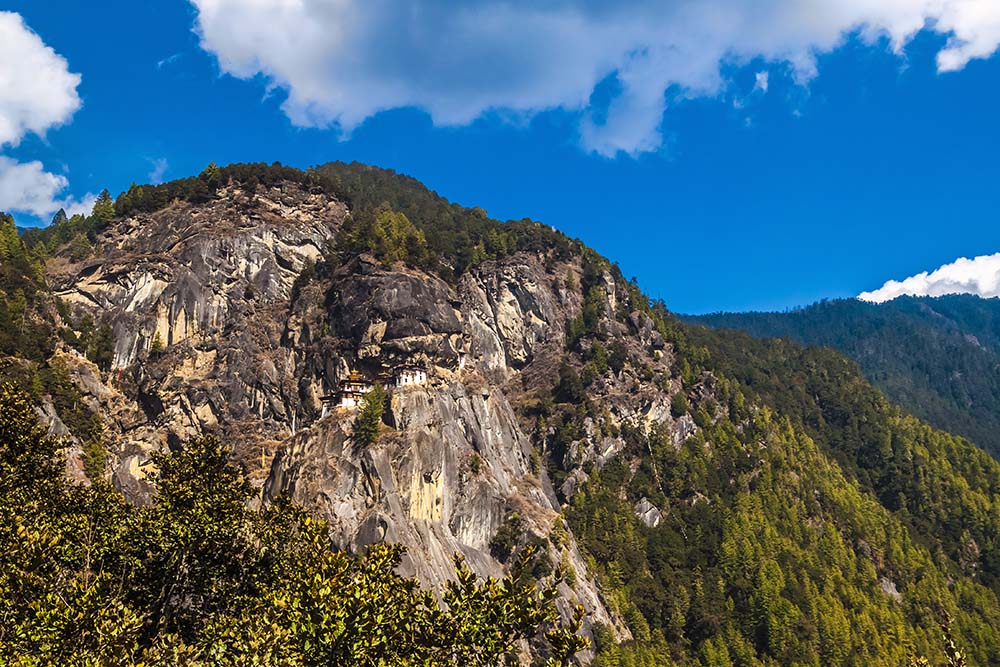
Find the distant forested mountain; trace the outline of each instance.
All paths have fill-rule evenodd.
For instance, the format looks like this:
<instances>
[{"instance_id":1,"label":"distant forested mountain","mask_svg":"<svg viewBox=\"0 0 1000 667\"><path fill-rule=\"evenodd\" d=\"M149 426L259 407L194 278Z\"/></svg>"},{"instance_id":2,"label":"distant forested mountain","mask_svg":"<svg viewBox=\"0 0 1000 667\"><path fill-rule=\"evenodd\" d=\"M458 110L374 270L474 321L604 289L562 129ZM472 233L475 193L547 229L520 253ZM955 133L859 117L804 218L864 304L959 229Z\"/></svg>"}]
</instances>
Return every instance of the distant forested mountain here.
<instances>
[{"instance_id":1,"label":"distant forested mountain","mask_svg":"<svg viewBox=\"0 0 1000 667\"><path fill-rule=\"evenodd\" d=\"M719 328L742 330L756 337L786 337L808 345L831 347L856 360L867 379L904 407L939 428L967 437L994 455L1000 458L1000 300L964 295L938 297L903 297L879 305L851 299L820 302L807 308L783 313L722 313L685 318L689 321Z\"/></svg>"}]
</instances>

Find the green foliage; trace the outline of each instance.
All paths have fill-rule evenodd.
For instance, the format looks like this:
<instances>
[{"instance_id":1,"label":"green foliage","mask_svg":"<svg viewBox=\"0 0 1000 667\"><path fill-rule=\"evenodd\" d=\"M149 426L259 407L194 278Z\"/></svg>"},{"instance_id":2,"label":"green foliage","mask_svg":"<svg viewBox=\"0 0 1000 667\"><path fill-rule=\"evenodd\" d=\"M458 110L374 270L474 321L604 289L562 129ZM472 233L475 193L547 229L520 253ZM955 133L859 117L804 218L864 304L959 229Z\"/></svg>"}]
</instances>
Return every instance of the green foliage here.
<instances>
[{"instance_id":1,"label":"green foliage","mask_svg":"<svg viewBox=\"0 0 1000 667\"><path fill-rule=\"evenodd\" d=\"M559 383L554 391L555 400L559 402L578 404L583 402L586 398L585 391L585 387L579 373L574 366L565 361L560 367L559 376Z\"/></svg>"},{"instance_id":2,"label":"green foliage","mask_svg":"<svg viewBox=\"0 0 1000 667\"><path fill-rule=\"evenodd\" d=\"M630 628L636 641L616 646L606 631L596 630L597 666L686 665L759 667L778 665L902 665L912 655L928 655L927 664L963 664L966 646L971 664L1000 664L1000 465L959 438L934 430L898 409L868 385L855 366L833 352L687 327L625 280L616 266L535 222L494 222L481 210L454 206L407 177L358 165L331 164L306 173L275 165L210 166L197 177L158 186L133 186L115 202L115 215L142 215L181 201L208 201L232 183L254 190L292 183L338 195L353 211L335 248L339 253L373 252L383 263L401 261L454 278L479 263L529 249L548 262L580 252L581 280L572 269L564 282L582 310L567 326L567 346L556 387L525 415L537 423L531 469L541 476L546 467L557 490L577 463L586 423L616 436L587 392L594 380L630 366L636 376L664 387L684 386L671 400L672 415L693 414L698 431L681 444L667 428L621 424L625 451L600 467L588 463L564 514L611 606ZM503 581L477 582L462 562L441 603L394 573L402 553L382 544L356 560L331 548L326 527L285 502L256 511L248 509L249 488L217 441L202 438L156 460L160 493L150 508L127 508L103 482L84 490L62 482L53 442L25 426L35 418L8 393L0 396L0 434L33 432L1 453L0 508L0 662L12 655L30 664L362 664L371 665L504 664L522 638L548 638L550 664L565 664L581 644L573 626L553 627L551 579L539 590L528 584L552 567L515 513L502 524L490 549L514 569ZM85 466L98 478L100 422L85 410L64 366L52 357L55 333L40 266L45 255L58 248L84 258L109 219L106 198L92 217L58 215L50 231L30 234L26 246L0 224L0 347L0 371L38 399L46 392L75 433L86 433ZM953 381L951 407L977 403L992 392L990 360L951 343L915 343L885 335L911 357L931 357L903 368L878 344L884 367L924 401L917 378L924 371L939 392L942 353L957 349L959 367L984 377ZM651 343L677 363L666 373L609 333L634 312L650 318L663 343ZM61 336L107 370L113 358L111 330L84 319ZM949 319L987 348L1000 340L989 316L935 301L930 319ZM354 442L363 447L377 442L386 405L381 387L367 397L355 421ZM580 574L569 568L569 534L559 520L550 538L567 584ZM643 496L665 511L660 526L647 528L632 509ZM292 289L295 297L335 261L328 258L303 270ZM618 309L610 309L605 274L617 282ZM938 619L953 617L942 643ZM951 328L937 340L957 341ZM993 417L975 412L980 427Z\"/></svg>"},{"instance_id":3,"label":"green foliage","mask_svg":"<svg viewBox=\"0 0 1000 667\"><path fill-rule=\"evenodd\" d=\"M571 349L577 349L581 340L587 337L600 337L599 327L604 316L607 297L603 283L604 271L611 268L607 261L589 248L584 248L581 253L581 257L583 269L583 280L582 289L584 296L584 302L580 314L569 322L567 333L567 347Z\"/></svg>"},{"instance_id":4,"label":"green foliage","mask_svg":"<svg viewBox=\"0 0 1000 667\"><path fill-rule=\"evenodd\" d=\"M57 441L45 435L27 398L5 385L0 388L0 639L0 663L24 665L256 665L260 666L381 665L446 666L518 664L517 651L524 639L545 647L539 655L549 667L564 667L587 643L577 635L583 610L563 626L554 605L559 577L537 586L526 576L533 554L525 549L505 579L479 581L460 558L456 560L456 577L444 590L441 601L396 573L403 551L392 545L374 545L358 559L332 548L328 526L284 501L256 511L247 507L252 488L228 460L229 450L211 436L190 441L181 451L155 456L157 492L151 507L130 507L100 479L91 487L74 486L65 479Z\"/></svg>"},{"instance_id":5,"label":"green foliage","mask_svg":"<svg viewBox=\"0 0 1000 667\"><path fill-rule=\"evenodd\" d=\"M941 655L932 635L913 623L913 619L932 619L939 602L958 609L946 576L934 566L930 552L912 542L908 530L884 508L843 477L808 437L764 413L738 431L732 423L717 423L677 451L664 433L643 444L651 450L661 480L648 473L650 461L643 461L634 475L610 470L610 464L575 495L567 515L574 532L597 563L603 585L623 616L663 632L664 642L679 663L699 658L703 664L749 664L898 665L906 661L903 638L924 651ZM977 600L975 611L963 612L966 637L977 637L982 665L996 659L998 605L995 592L966 580L962 593ZM644 495L672 508L663 524L651 530L636 521L630 505ZM899 604L881 590L881 577L892 579L904 593ZM642 647L622 648L634 662L642 659ZM766 448L747 448L746 442L763 442ZM707 499L692 503L698 493Z\"/></svg>"},{"instance_id":6,"label":"green foliage","mask_svg":"<svg viewBox=\"0 0 1000 667\"><path fill-rule=\"evenodd\" d=\"M449 202L414 179L394 172L357 163L333 162L316 167L313 171L326 191L347 202L356 217L361 218L382 208L403 214L426 239L427 255L408 258L418 266L436 268L445 278L452 279L484 260L502 258L519 251L526 251L549 257L568 257L579 245L547 226L527 219L502 223L488 217L481 208L466 208Z\"/></svg>"},{"instance_id":7,"label":"green foliage","mask_svg":"<svg viewBox=\"0 0 1000 667\"><path fill-rule=\"evenodd\" d=\"M96 326L92 317L87 316L74 326L80 333L75 333L68 327L58 328L56 312L65 324L72 325L69 311L51 295L44 279L44 257L68 242L67 251L72 260L79 261L92 253L91 235L109 219L109 197L105 191L94 206L99 216L67 218L62 210L56 215L51 226L42 230L28 230L23 240L17 236L12 218L0 214L0 337L0 354L27 360L42 368L49 363L55 350L58 335L67 343L83 353L105 371L110 369L114 355L114 341L112 329L108 325ZM0 375L0 379L16 381L14 377Z\"/></svg>"},{"instance_id":8,"label":"green foliage","mask_svg":"<svg viewBox=\"0 0 1000 667\"><path fill-rule=\"evenodd\" d=\"M99 195L95 202L91 216L96 219L101 223L107 225L115 216L115 204L108 190L104 189Z\"/></svg>"},{"instance_id":9,"label":"green foliage","mask_svg":"<svg viewBox=\"0 0 1000 667\"><path fill-rule=\"evenodd\" d=\"M498 561L507 562L524 542L525 532L523 521L517 513L513 511L499 527L490 544L491 553Z\"/></svg>"},{"instance_id":10,"label":"green foliage","mask_svg":"<svg viewBox=\"0 0 1000 667\"><path fill-rule=\"evenodd\" d=\"M612 638L606 638L600 643L596 658L592 663L592 667L672 667L677 664L670 657L670 647L661 635L654 639L640 642L636 641L621 645L614 644ZM733 667L733 663L722 661L717 657L718 652L712 650L710 643L707 651L703 652L704 656L702 663L706 667ZM724 644L722 650L726 650Z\"/></svg>"},{"instance_id":11,"label":"green foliage","mask_svg":"<svg viewBox=\"0 0 1000 667\"><path fill-rule=\"evenodd\" d=\"M629 361L627 351L623 342L619 340L614 340L609 347L608 356L608 365L611 370L617 374L621 372Z\"/></svg>"},{"instance_id":12,"label":"green foliage","mask_svg":"<svg viewBox=\"0 0 1000 667\"><path fill-rule=\"evenodd\" d=\"M76 262L82 261L90 255L93 250L93 246L87 238L85 234L81 233L77 233L70 242L68 250L68 255L71 261Z\"/></svg>"},{"instance_id":13,"label":"green foliage","mask_svg":"<svg viewBox=\"0 0 1000 667\"><path fill-rule=\"evenodd\" d=\"M221 170L215 162L210 162L199 176L200 180L210 183L216 183L220 180L221 174Z\"/></svg>"},{"instance_id":14,"label":"green foliage","mask_svg":"<svg viewBox=\"0 0 1000 667\"><path fill-rule=\"evenodd\" d=\"M319 181L315 174L284 166L276 162L270 165L262 163L235 164L220 168L212 163L199 175L156 185L133 185L118 197L114 206L116 216L127 216L152 213L167 207L179 200L196 204L208 202L215 198L219 189L232 183L240 184L250 189L280 187L287 183L295 183L308 187L319 187Z\"/></svg>"},{"instance_id":15,"label":"green foliage","mask_svg":"<svg viewBox=\"0 0 1000 667\"><path fill-rule=\"evenodd\" d=\"M80 261L86 257L101 230L106 226L106 222L93 215L87 216L77 214L68 219L64 211L59 211L48 227L27 229L22 237L26 246L41 258L56 254L60 249L65 248L72 261Z\"/></svg>"},{"instance_id":16,"label":"green foliage","mask_svg":"<svg viewBox=\"0 0 1000 667\"><path fill-rule=\"evenodd\" d=\"M103 371L109 371L114 360L114 336L110 325L104 324L96 327L92 317L88 314L84 316L79 326L79 332L76 345L77 349L84 353L87 358L92 361Z\"/></svg>"},{"instance_id":17,"label":"green foliage","mask_svg":"<svg viewBox=\"0 0 1000 667\"><path fill-rule=\"evenodd\" d=\"M866 378L909 411L941 429L967 437L1000 458L1000 301L967 295L952 295L941 297L902 297L880 305L853 300L825 301L803 309L780 313L717 314L691 318L695 322L745 331L756 337L787 337L806 344L835 348L858 362Z\"/></svg>"},{"instance_id":18,"label":"green foliage","mask_svg":"<svg viewBox=\"0 0 1000 667\"><path fill-rule=\"evenodd\" d=\"M682 392L676 392L671 399L671 413L674 418L679 418L688 412L690 407L686 395Z\"/></svg>"},{"instance_id":19,"label":"green foliage","mask_svg":"<svg viewBox=\"0 0 1000 667\"><path fill-rule=\"evenodd\" d=\"M378 437L381 428L383 416L385 412L387 399L387 393L381 385L377 384L364 397L362 404L354 422L353 435L353 442L360 447L366 447L375 443Z\"/></svg>"},{"instance_id":20,"label":"green foliage","mask_svg":"<svg viewBox=\"0 0 1000 667\"><path fill-rule=\"evenodd\" d=\"M76 388L70 380L66 364L55 355L57 340L56 312L59 305L51 296L45 283L43 258L27 246L17 234L13 219L0 213L0 382L10 382L21 388L37 403L49 397L65 424L83 441L93 440L101 434L100 419L89 411ZM71 343L78 343L74 335Z\"/></svg>"},{"instance_id":21,"label":"green foliage","mask_svg":"<svg viewBox=\"0 0 1000 667\"><path fill-rule=\"evenodd\" d=\"M100 542L107 538L124 513L105 514L104 499L118 500L101 491L69 486L63 474L63 466L57 454L60 443L46 436L27 397L6 385L0 387L0 553L4 553L0 565L0 662L7 664L125 664L129 657L130 635L138 629L138 617L120 600L104 593L114 583L111 576L91 567L100 556Z\"/></svg>"},{"instance_id":22,"label":"green foliage","mask_svg":"<svg viewBox=\"0 0 1000 667\"><path fill-rule=\"evenodd\" d=\"M0 213L0 260L6 261L23 254L23 247L21 243L13 217L9 215Z\"/></svg>"},{"instance_id":23,"label":"green foliage","mask_svg":"<svg viewBox=\"0 0 1000 667\"><path fill-rule=\"evenodd\" d=\"M64 215L48 228L31 232L28 245L53 252L82 233L91 243L112 218L153 213L180 201L197 204L211 201L221 188L235 183L250 189L280 187L293 183L327 193L346 202L352 211L352 222L348 225L343 252L372 251L388 262L402 259L414 265L436 271L448 279L455 278L468 268L486 260L502 258L519 251L535 252L551 258L568 257L579 245L549 227L527 219L503 223L489 218L481 208L466 208L449 202L413 179L393 172L360 164L330 163L305 171L273 163L218 165L210 164L200 175L157 185L133 185L116 199L111 214L103 195L91 216L77 216L67 221ZM377 220L379 211L392 213L391 219Z\"/></svg>"},{"instance_id":24,"label":"green foliage","mask_svg":"<svg viewBox=\"0 0 1000 667\"><path fill-rule=\"evenodd\" d=\"M638 642L600 650L595 665L660 664L655 656L669 655L678 664L727 665L904 665L910 649L942 664L950 654L935 628L942 613L954 616L955 641L965 646L974 665L1000 661L1000 616L994 550L1000 542L995 494L1000 487L1000 466L960 438L936 431L899 411L864 381L854 366L832 351L803 349L791 344L681 327L655 305L648 311L676 351L679 374L697 397L698 432L677 448L669 431L624 429L625 461L608 463L575 493L565 516L593 563L612 604L631 626ZM653 530L638 522L631 507L643 496L670 510ZM548 422L560 422L554 444L578 436L567 428L581 417L557 412ZM885 592L886 581L899 589L899 599Z\"/></svg>"},{"instance_id":25,"label":"green foliage","mask_svg":"<svg viewBox=\"0 0 1000 667\"><path fill-rule=\"evenodd\" d=\"M19 237L13 218L0 212L0 354L15 355L34 361L40 361L47 357L55 343L52 329L39 311L43 309L47 300L47 290L43 276L43 262L30 252Z\"/></svg>"},{"instance_id":26,"label":"green foliage","mask_svg":"<svg viewBox=\"0 0 1000 667\"><path fill-rule=\"evenodd\" d=\"M935 430L909 416L866 383L855 365L831 350L803 348L781 340L757 340L741 334L694 330L691 335L713 347L712 362L722 373L739 381L752 394L780 412L816 441L823 451L841 466L846 476L904 521L916 539L935 552L941 550L949 560L959 565L968 539L962 536L967 529L980 552L974 561L978 579L1000 592L1000 500L996 497L1000 484L1000 465L987 454L957 437Z\"/></svg>"},{"instance_id":27,"label":"green foliage","mask_svg":"<svg viewBox=\"0 0 1000 667\"><path fill-rule=\"evenodd\" d=\"M25 497L32 491L39 491L38 501L50 502L57 499L55 495L61 488L61 467L57 459L58 443L53 439L46 436L27 397L9 385L0 385L0 476L0 491L4 496Z\"/></svg>"},{"instance_id":28,"label":"green foliage","mask_svg":"<svg viewBox=\"0 0 1000 667\"><path fill-rule=\"evenodd\" d=\"M427 244L424 234L411 223L405 214L386 208L381 208L371 211L365 211L352 217L341 231L336 245L341 251L351 255L368 252L387 265L406 260L417 267L433 268L433 261L428 253Z\"/></svg>"},{"instance_id":29,"label":"green foliage","mask_svg":"<svg viewBox=\"0 0 1000 667\"><path fill-rule=\"evenodd\" d=\"M941 625L942 629L942 637L946 661L946 667L968 667L968 662L966 658L966 654L960 649L954 640L951 629L951 620L950 617L944 620ZM931 667L931 663L926 657L920 656L911 656L908 661L908 667Z\"/></svg>"},{"instance_id":30,"label":"green foliage","mask_svg":"<svg viewBox=\"0 0 1000 667\"><path fill-rule=\"evenodd\" d=\"M88 479L95 481L103 478L107 467L107 452L102 442L96 439L92 439L84 442L82 446L82 452L84 471Z\"/></svg>"}]
</instances>

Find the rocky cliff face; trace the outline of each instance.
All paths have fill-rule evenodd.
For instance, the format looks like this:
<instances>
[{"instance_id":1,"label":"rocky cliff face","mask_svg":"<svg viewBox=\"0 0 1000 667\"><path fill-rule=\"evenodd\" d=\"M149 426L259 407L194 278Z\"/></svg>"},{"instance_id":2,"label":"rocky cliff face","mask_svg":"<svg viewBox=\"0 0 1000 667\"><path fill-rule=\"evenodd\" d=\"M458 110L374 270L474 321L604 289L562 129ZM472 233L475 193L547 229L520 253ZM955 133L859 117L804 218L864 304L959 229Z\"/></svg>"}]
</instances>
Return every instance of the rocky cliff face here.
<instances>
[{"instance_id":1,"label":"rocky cliff face","mask_svg":"<svg viewBox=\"0 0 1000 667\"><path fill-rule=\"evenodd\" d=\"M239 453L242 458L272 454L279 442L295 428L300 404L295 351L282 345L292 284L306 264L319 258L346 215L346 207L330 198L290 186L252 194L236 189L205 205L177 204L155 214L119 220L99 236L93 256L81 262L54 261L49 269L54 289L78 322L88 315L113 329L115 359L105 387L126 403L107 425L119 465L112 478L138 502L148 497L141 476L149 451L179 444L185 439L211 429L240 443Z\"/></svg>"},{"instance_id":2,"label":"rocky cliff face","mask_svg":"<svg viewBox=\"0 0 1000 667\"><path fill-rule=\"evenodd\" d=\"M77 322L88 315L114 331L114 368L103 376L82 359L74 364L73 380L102 408L112 455L108 475L133 502L146 502L153 491L147 481L150 453L204 432L216 432L233 444L238 461L261 487L264 503L286 494L329 521L337 543L352 550L383 539L407 546L406 572L439 586L452 572L452 555L460 552L481 575L500 575L504 566L493 547L498 532L516 516L520 531L542 543L548 563L568 565L576 574L564 588L564 605L581 602L595 621L613 625L624 638L629 631L608 610L571 533L561 530L560 505L587 475L622 450L621 428L666 425L679 441L695 428L688 416L673 420L669 399L676 389L670 350L644 314L619 312L625 288L605 270L595 290L605 333L623 341L622 362L593 379L588 391L603 407L603 416L580 424L582 436L558 455L569 474L555 486L542 462L544 439L529 409L556 387L566 354L566 330L585 308L583 259L559 260L526 252L480 264L452 282L402 265L384 266L367 255L326 262L328 272L311 281L299 277L310 263L322 259L349 211L343 203L293 184L251 193L234 186L206 205L177 203L157 213L117 221L100 235L94 254L83 262L52 261L49 278ZM359 447L352 438L355 409L333 406L329 399L353 371L370 381L385 380L402 364L427 370L426 382L391 389L383 434L373 446ZM668 510L647 504L635 510L648 523Z\"/></svg>"},{"instance_id":3,"label":"rocky cliff face","mask_svg":"<svg viewBox=\"0 0 1000 667\"><path fill-rule=\"evenodd\" d=\"M547 536L559 515L559 505L543 470L531 470L532 444L515 408L528 366L546 376L562 354L564 323L580 308L580 297L558 288L536 258L525 256L486 266L452 286L435 277L401 267L383 268L364 257L339 269L325 295L326 311L318 309L320 286L304 291L295 309L330 319L330 338L311 343L327 348L327 375L315 379L329 385L345 376L348 369L362 369L370 376L399 364L418 364L430 370L426 384L392 389L387 419L392 430L373 447L358 450L350 439L354 410L336 409L302 429L279 450L265 486L266 498L285 493L329 519L342 546L355 549L384 538L408 546L407 571L439 586L453 569L452 554L461 552L481 575L500 575L503 567L491 554L491 542L501 526L515 512L532 535ZM586 571L587 567L572 539L564 546L567 561L579 573L574 590L565 588L566 600L584 603L594 620L614 625ZM294 327L315 330L320 324L305 317ZM559 563L560 552L546 555Z\"/></svg>"}]
</instances>

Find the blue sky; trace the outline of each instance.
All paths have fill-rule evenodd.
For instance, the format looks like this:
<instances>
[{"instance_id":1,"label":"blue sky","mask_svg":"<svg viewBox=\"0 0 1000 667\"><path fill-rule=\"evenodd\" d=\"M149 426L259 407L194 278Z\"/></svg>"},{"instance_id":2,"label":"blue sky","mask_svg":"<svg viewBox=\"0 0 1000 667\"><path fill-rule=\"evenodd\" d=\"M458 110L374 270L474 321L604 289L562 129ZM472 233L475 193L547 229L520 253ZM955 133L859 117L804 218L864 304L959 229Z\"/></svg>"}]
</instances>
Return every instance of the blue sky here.
<instances>
[{"instance_id":1,"label":"blue sky","mask_svg":"<svg viewBox=\"0 0 1000 667\"><path fill-rule=\"evenodd\" d=\"M80 3L0 1L79 75L79 107L41 132L25 130L0 149L0 161L41 164L64 187L56 196L77 202L107 186L115 194L131 183L198 173L208 162L273 161L303 167L332 160L359 160L409 173L455 202L481 206L500 219L530 217L550 223L615 260L649 292L680 312L785 308L829 297L848 296L967 257L1000 253L1000 163L999 159L1000 58L990 55L1000 39L1000 17L972 13L926 18L922 0L898 0L918 7L914 15L824 17L822 22L792 23L781 0L764 1L736 37L701 16L689 20L708 35L688 44L670 33L645 34L621 17L596 14L595 24L616 26L598 41L566 29L551 16L502 16L485 0L471 2L502 26L517 18L525 33L471 37L444 0L429 2L422 16L364 16L372 46L324 51L339 25L294 24L311 17L248 15L235 0ZM556 54L547 50L546 30L564 40ZM620 38L621 54L589 46ZM14 211L21 224L39 223L29 213ZM393 4L387 0L360 5L360 12ZM284 28L291 40L267 42ZM18 65L0 54L0 67Z\"/></svg>"}]
</instances>

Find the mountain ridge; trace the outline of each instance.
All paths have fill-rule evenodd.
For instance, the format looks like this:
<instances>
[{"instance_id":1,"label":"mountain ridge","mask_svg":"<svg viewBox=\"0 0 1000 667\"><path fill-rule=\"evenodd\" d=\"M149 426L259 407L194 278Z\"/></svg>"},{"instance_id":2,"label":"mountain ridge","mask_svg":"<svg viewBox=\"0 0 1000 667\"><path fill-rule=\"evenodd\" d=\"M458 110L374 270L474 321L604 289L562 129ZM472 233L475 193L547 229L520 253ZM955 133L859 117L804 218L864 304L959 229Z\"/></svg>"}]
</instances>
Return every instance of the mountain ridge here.
<instances>
[{"instance_id":1,"label":"mountain ridge","mask_svg":"<svg viewBox=\"0 0 1000 667\"><path fill-rule=\"evenodd\" d=\"M1000 454L1000 362L1000 299L982 299L972 295L952 295L940 297L902 297L880 305L854 300L832 300L784 313L723 313L684 317L690 322L746 331L758 337L789 337L803 344L829 346L858 361L866 377L895 401L936 426L969 438L996 456Z\"/></svg>"},{"instance_id":2,"label":"mountain ridge","mask_svg":"<svg viewBox=\"0 0 1000 667\"><path fill-rule=\"evenodd\" d=\"M562 612L583 603L597 654L580 655L598 665L661 664L665 655L678 665L900 664L911 651L941 658L938 622L950 614L956 636L982 664L999 660L1000 465L960 439L930 428L891 405L841 355L690 327L647 297L607 259L537 222L502 223L437 198L415 181L367 166L339 164L304 173L273 165L210 166L202 175L160 186L135 186L97 214L24 236L24 254L43 264L54 294L37 318L51 323L51 354L34 362L36 373L62 359L65 382L104 430L101 437L82 437L62 420L52 383L42 382L35 394L50 425L76 437L70 453L75 478L107 477L136 504L150 502L149 463L159 451L176 450L201 433L221 434L265 505L286 495L329 522L335 544L353 551L386 539L409 547L403 571L439 587L457 550L479 574L501 575L518 549L539 546L534 577L561 565L573 573L559 589ZM370 381L404 363L427 369L427 383L391 390L378 439L363 447L353 441L355 411L327 403L354 371Z\"/></svg>"}]
</instances>

